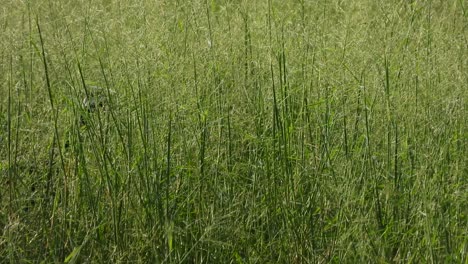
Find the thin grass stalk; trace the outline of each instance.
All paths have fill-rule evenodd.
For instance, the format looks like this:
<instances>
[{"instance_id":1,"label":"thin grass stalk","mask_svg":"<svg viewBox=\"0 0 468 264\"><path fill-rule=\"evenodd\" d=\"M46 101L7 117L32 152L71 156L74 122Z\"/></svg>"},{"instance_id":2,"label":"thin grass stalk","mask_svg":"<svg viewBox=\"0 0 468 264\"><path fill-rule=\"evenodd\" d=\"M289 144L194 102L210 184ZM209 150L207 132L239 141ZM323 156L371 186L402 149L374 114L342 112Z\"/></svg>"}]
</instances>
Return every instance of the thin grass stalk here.
<instances>
[{"instance_id":1,"label":"thin grass stalk","mask_svg":"<svg viewBox=\"0 0 468 264\"><path fill-rule=\"evenodd\" d=\"M67 172L65 168L65 164L63 154L60 146L61 146L58 127L58 109L55 108L54 101L49 74L48 66L46 57L44 41L39 22L39 18L36 18L36 23L39 35L41 47L41 51L45 77L46 81L46 87L48 92L49 100L53 116L54 132L56 140L58 146L58 150L60 161L61 168L63 172L63 204L63 208L64 212L68 212L68 179ZM59 250L59 259L65 259L65 245L63 244ZM66 232L66 226L64 223L61 230L63 237Z\"/></svg>"},{"instance_id":2,"label":"thin grass stalk","mask_svg":"<svg viewBox=\"0 0 468 264\"><path fill-rule=\"evenodd\" d=\"M7 174L8 182L9 202L8 206L9 210L9 215L13 215L14 211L14 196L13 198L15 188L14 183L14 176L12 172L13 170L12 157L11 153L12 151L11 147L12 137L11 125L12 121L12 108L11 110L12 98L11 91L12 87L13 71L13 67L12 56L10 56L10 74L8 84L7 112L7 155L8 165Z\"/></svg>"},{"instance_id":3,"label":"thin grass stalk","mask_svg":"<svg viewBox=\"0 0 468 264\"><path fill-rule=\"evenodd\" d=\"M168 123L167 141L166 162L167 162L166 166L166 170L165 177L166 175L165 194L165 199L166 203L165 208L165 215L166 237L166 243L167 247L166 254L166 259L171 260L172 242L172 232L173 231L169 230L171 221L170 216L172 212L170 212L170 205L169 203L171 199L169 193L170 185L171 163L171 153L172 131L172 113L170 113Z\"/></svg>"}]
</instances>

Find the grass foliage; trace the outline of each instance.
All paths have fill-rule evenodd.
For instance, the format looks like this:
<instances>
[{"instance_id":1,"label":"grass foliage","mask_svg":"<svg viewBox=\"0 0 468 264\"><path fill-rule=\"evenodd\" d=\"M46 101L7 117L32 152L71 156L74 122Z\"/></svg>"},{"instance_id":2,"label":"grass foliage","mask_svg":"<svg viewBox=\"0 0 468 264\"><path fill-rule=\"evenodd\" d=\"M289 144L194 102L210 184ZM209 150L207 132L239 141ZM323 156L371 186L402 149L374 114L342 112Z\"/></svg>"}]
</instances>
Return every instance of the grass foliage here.
<instances>
[{"instance_id":1,"label":"grass foliage","mask_svg":"<svg viewBox=\"0 0 468 264\"><path fill-rule=\"evenodd\" d=\"M391 1L291 0L236 1L232 0L150 1L78 0L42 1L3 0L0 15L0 262L11 263L438 263L468 263L468 127L467 123L468 75L467 3L462 0L395 0Z\"/></svg>"}]
</instances>

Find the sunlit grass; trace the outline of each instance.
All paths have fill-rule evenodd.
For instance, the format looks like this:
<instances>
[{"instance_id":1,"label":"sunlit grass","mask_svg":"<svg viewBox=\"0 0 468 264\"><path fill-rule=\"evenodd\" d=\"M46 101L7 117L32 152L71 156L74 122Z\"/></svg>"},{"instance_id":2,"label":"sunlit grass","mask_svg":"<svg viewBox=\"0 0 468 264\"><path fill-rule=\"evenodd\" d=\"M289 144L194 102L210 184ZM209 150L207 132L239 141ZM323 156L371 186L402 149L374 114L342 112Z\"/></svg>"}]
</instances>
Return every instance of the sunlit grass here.
<instances>
[{"instance_id":1,"label":"sunlit grass","mask_svg":"<svg viewBox=\"0 0 468 264\"><path fill-rule=\"evenodd\" d=\"M43 262L98 263L408 263L466 263L468 246L468 226L467 73L466 4L462 1L292 1L123 1L104 0L91 4L86 1L6 2L0 9L0 152L0 262L13 263Z\"/></svg>"}]
</instances>

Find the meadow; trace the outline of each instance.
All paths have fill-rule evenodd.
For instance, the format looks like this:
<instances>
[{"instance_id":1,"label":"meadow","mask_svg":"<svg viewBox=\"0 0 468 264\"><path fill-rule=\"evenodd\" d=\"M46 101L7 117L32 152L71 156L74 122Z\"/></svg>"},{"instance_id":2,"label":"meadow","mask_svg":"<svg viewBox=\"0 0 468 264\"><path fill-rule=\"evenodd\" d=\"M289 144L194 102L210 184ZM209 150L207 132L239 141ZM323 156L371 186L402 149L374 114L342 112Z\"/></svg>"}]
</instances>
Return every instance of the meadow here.
<instances>
[{"instance_id":1,"label":"meadow","mask_svg":"<svg viewBox=\"0 0 468 264\"><path fill-rule=\"evenodd\" d=\"M0 263L468 263L468 2L461 0L393 0L389 1L295 0L190 0L186 1L114 0L2 0L0 15ZM102 99L91 109L89 100Z\"/></svg>"}]
</instances>

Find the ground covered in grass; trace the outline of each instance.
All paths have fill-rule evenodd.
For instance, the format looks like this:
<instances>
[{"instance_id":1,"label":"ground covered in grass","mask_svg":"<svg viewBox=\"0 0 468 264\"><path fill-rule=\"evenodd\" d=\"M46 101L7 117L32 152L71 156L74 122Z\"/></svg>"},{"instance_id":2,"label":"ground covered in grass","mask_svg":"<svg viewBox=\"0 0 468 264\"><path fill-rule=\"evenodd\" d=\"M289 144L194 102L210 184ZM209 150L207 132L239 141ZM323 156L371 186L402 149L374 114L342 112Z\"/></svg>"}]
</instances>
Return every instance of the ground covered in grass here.
<instances>
[{"instance_id":1,"label":"ground covered in grass","mask_svg":"<svg viewBox=\"0 0 468 264\"><path fill-rule=\"evenodd\" d=\"M468 259L468 67L468 33L467 2L460 0L401 1L279 0L245 1L223 0L165 1L64 0L36 1L5 0L0 9L0 262L5 263L388 263L466 263Z\"/></svg>"}]
</instances>

